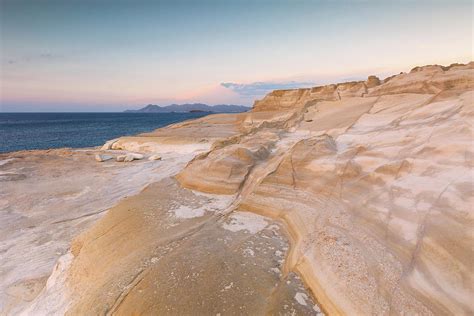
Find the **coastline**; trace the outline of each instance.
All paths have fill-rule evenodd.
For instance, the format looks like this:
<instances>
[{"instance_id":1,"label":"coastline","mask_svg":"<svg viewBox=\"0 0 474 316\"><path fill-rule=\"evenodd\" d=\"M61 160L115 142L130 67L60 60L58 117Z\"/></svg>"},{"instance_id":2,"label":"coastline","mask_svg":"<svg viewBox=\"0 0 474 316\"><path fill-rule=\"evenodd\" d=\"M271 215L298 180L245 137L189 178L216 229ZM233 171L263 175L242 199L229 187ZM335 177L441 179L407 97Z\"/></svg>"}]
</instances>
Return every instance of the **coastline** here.
<instances>
[{"instance_id":1,"label":"coastline","mask_svg":"<svg viewBox=\"0 0 474 316\"><path fill-rule=\"evenodd\" d=\"M465 158L465 149L472 131L467 123L472 116L473 63L448 67L425 66L380 82L371 80L304 89L275 91L256 103L252 112L237 114L219 114L179 123L134 137L123 137L108 143L100 152L115 156L123 151L139 152L145 155L160 154L162 161L137 160L127 164L112 161L92 164L111 167L153 164L173 170L149 181L140 192L119 202L89 229L85 229L72 243L70 267L60 273L66 282L45 289L29 306L30 311L43 311L49 298L56 293L70 293L68 304L54 307L57 313L66 307L69 313L78 314L88 311L119 313L158 311L164 306L176 308L174 298L160 298L165 291L183 292L189 300L180 312L191 312L197 306L192 295L208 283L210 289L201 299L209 303L202 311L213 312L212 304L223 298L212 293L223 293L231 311L243 306L261 311L285 311L283 302L293 299L292 309L301 313L320 313L306 293L310 293L327 314L381 314L393 312L434 313L469 313L473 306L465 299L473 291L455 280L471 277L464 263L472 259L469 243L467 188L468 177L473 172ZM256 286L271 303L266 307L251 299L235 301ZM297 272L308 288L308 292L296 281L285 284L291 274ZM261 245L266 252L238 246L248 240ZM289 249L278 228L269 228L278 222L285 229L289 239ZM265 242L272 234L282 242L277 246ZM458 240L456 253L445 247L453 240ZM196 265L201 267L202 278L192 274ZM239 261L252 267L240 270L235 268ZM265 262L261 271L252 266L256 262ZM177 271L171 262L180 262L183 268ZM169 287L156 287L153 280L158 280ZM273 247L286 254L283 262ZM438 288L436 284L452 284L448 289ZM235 252L227 252L227 243L233 245ZM219 277L215 284L211 281L216 270ZM183 287L176 290L172 285L178 281ZM244 277L245 271L253 273L252 278ZM229 262L235 264L232 269L224 268ZM152 305L159 297L162 306ZM450 146L443 146L448 138L452 140ZM193 281L187 281L186 275L194 275ZM427 169L426 161L431 161L431 169ZM260 214L262 218L244 214Z\"/></svg>"},{"instance_id":2,"label":"coastline","mask_svg":"<svg viewBox=\"0 0 474 316\"><path fill-rule=\"evenodd\" d=\"M136 135L131 142L126 136L114 145L120 149L102 150L98 147L86 148L67 148L43 150L27 150L0 154L1 160L7 162L0 167L4 166L9 171L25 168L24 162L19 162L26 157L30 159L37 156L36 165L40 166L52 159L56 160L58 156L66 156L75 161L77 157L83 156L88 169L87 175L91 178L75 183L79 188L82 183L87 183L100 174L93 171L91 167L104 167L105 172L121 166L126 169L132 168L127 174L135 173L136 167L141 164L154 164L159 167L153 169L147 168L141 168L140 174L155 174L159 170L167 170L166 174L158 174L141 184L135 179L131 188L125 192L121 192L109 204L102 206L99 212L90 210L100 208L95 204L88 203L87 211L84 215L78 210L73 218L61 218L65 215L60 213L58 218L50 213L47 220L52 221L54 225L80 220L80 227L76 228L68 227L61 228L68 233L68 237L63 237L61 241L62 248L61 252L56 251L54 260L42 258L31 254L27 255L36 261L43 260L46 266L55 271L50 277L48 272L42 277L28 277L28 271L23 269L19 266L18 278L13 280L4 291L11 299L1 299L5 302L2 311L7 314L15 314L20 313L25 315L32 314L64 313L70 306L69 300L60 293L66 293L67 281L63 274L67 274L73 258L69 249L69 243L99 223L102 218L107 215L111 208L119 207L126 200L130 197L140 199L141 192L151 185L156 184L159 180L178 173L187 163L198 155L210 150L212 143L218 138L212 137L210 141L201 139L196 143L195 137L186 138L170 136L168 132L161 136L163 141L160 145L160 153L162 160L158 161L138 160L131 163L120 163L113 160L100 163L93 160L96 154L107 155L107 151L114 156L136 150L147 152L146 156L150 156L157 148L150 145L149 140L156 141L156 136L153 132L145 136ZM303 295L300 301L310 303L310 299L297 276L291 274L291 286L300 291L295 294ZM195 217L194 211L185 207L177 217L187 220ZM280 238L286 239L284 232L275 231L274 225L268 224L264 230L269 233ZM170 125L164 128L173 130L189 124L193 121L188 120ZM224 215L232 219L230 214L233 210L227 210L221 206L217 219ZM302 305L291 301L298 308L309 308L306 313L317 310L313 305ZM247 226L252 231L252 221L243 224L244 228L236 227L235 233L239 234ZM11 257L9 253L23 251L14 247L9 247L6 257ZM73 205L69 206L63 198L61 202L63 208L78 208ZM93 188L84 193L89 194L93 191L97 194L102 195L101 191ZM67 179L72 176L68 174L62 179L55 175L55 182ZM28 264L37 274L38 264ZM43 224L49 235L51 232L48 224ZM221 135L227 135L233 132L221 130ZM37 295L31 303L28 294ZM277 268L273 267L267 272L274 274ZM254 252L249 248L245 248L244 253ZM32 283L35 287L34 292L30 294ZM69 193L69 195L78 196L82 193ZM9 265L18 265L15 261L10 261ZM62 165L55 162L55 169ZM174 159L179 159L178 163L170 162ZM74 169L69 166L64 166L67 170ZM46 171L50 171L50 167L45 166ZM273 259L281 263L281 258ZM6 196L10 194L7 192L2 192ZM198 217L204 214L197 212ZM12 229L20 229L17 225ZM15 239L10 242L19 243ZM104 185L109 187L112 182ZM94 199L89 195L87 199ZM23 303L18 300L24 298ZM16 167L15 162L21 165ZM219 113L216 117L222 117ZM32 245L25 245L31 247L36 247ZM163 149L168 152L163 153ZM257 222L262 220L257 218ZM12 298L12 294L17 298ZM209 135L208 131L204 134ZM39 186L36 184L31 187ZM9 221L1 221L5 223Z\"/></svg>"},{"instance_id":3,"label":"coastline","mask_svg":"<svg viewBox=\"0 0 474 316\"><path fill-rule=\"evenodd\" d=\"M0 140L0 152L4 153L22 150L42 150L68 148L82 148L100 146L108 140L128 135L132 136L143 133L151 132L156 129L180 122L205 116L208 113L134 113L112 112L86 112L82 113L76 112L68 112L12 113L0 112L0 132L3 136Z\"/></svg>"},{"instance_id":4,"label":"coastline","mask_svg":"<svg viewBox=\"0 0 474 316\"><path fill-rule=\"evenodd\" d=\"M80 149L62 149L21 151L0 155L5 163L0 166L2 176L0 179L4 185L0 191L2 223L2 255L1 272L6 273L2 277L3 306L23 297L27 300L40 289L49 275L57 259L69 249L70 243L75 236L91 227L95 223L114 205L124 198L137 194L145 187L186 164L186 157L167 157L167 162L158 165L155 161L143 161L126 164L108 162L98 163L94 158L96 154L102 152L97 148L82 148Z\"/></svg>"}]
</instances>

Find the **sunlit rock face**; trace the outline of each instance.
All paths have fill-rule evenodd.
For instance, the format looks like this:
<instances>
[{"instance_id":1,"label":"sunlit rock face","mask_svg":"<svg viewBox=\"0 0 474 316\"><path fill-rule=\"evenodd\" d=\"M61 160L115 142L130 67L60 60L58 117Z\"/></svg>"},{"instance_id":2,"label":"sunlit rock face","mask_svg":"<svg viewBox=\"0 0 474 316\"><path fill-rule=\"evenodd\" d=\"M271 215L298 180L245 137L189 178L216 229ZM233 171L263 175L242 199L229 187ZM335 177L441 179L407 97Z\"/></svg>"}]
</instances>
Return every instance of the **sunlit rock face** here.
<instances>
[{"instance_id":1,"label":"sunlit rock face","mask_svg":"<svg viewBox=\"0 0 474 316\"><path fill-rule=\"evenodd\" d=\"M69 253L60 260L46 287L25 311L30 314L63 313L72 315L95 314L302 314L319 314L319 307L329 315L448 314L469 315L474 313L473 294L473 179L474 63L463 65L417 67L411 71L381 80L372 76L365 81L336 84L306 89L275 91L256 103L251 113L214 115L178 124L146 134L114 140L108 147L161 156L164 164L174 155L187 157L185 168L183 162L171 172L135 196L127 198L111 209L92 228L75 238Z\"/></svg>"},{"instance_id":2,"label":"sunlit rock face","mask_svg":"<svg viewBox=\"0 0 474 316\"><path fill-rule=\"evenodd\" d=\"M206 191L227 183L232 166L245 165L245 170L239 178L234 177L232 194L252 181L252 187L242 198L238 208L279 219L285 223L294 241L294 247L288 259L288 269L299 272L325 310L330 313L369 314L407 313L436 314L468 314L473 312L472 296L473 228L473 203L472 138L474 70L472 64L448 67L434 66L419 67L406 74L400 74L381 84L356 83L316 88L273 92L255 105L254 112L294 109L300 117L285 129L268 129L279 135L278 141L272 140L272 153L262 161L234 155L247 147L248 138L261 142L271 140L256 133L245 137L245 141L211 152L198 163L192 163L182 172L194 174L192 187ZM223 164L227 166L225 172L218 173ZM185 178L182 185L189 185Z\"/></svg>"},{"instance_id":3,"label":"sunlit rock face","mask_svg":"<svg viewBox=\"0 0 474 316\"><path fill-rule=\"evenodd\" d=\"M207 154L194 159L177 177L186 187L209 193L226 194L233 194L238 192L247 177L250 173L253 166L259 162L264 161L268 158L272 147L279 138L276 133L266 132L260 132L257 137L252 137L241 139L237 144L230 144L219 149L215 149Z\"/></svg>"}]
</instances>

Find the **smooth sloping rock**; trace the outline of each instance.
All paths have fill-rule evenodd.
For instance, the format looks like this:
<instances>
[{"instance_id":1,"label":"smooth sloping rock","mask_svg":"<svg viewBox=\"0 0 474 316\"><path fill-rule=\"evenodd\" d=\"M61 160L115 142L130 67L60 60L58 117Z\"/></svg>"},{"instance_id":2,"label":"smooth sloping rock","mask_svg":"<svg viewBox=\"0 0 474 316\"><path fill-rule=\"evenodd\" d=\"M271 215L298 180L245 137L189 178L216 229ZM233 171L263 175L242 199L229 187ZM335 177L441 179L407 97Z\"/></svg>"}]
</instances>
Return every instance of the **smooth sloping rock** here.
<instances>
[{"instance_id":1,"label":"smooth sloping rock","mask_svg":"<svg viewBox=\"0 0 474 316\"><path fill-rule=\"evenodd\" d=\"M330 315L385 315L394 314L425 315L470 315L474 313L473 295L473 174L472 122L474 118L474 69L472 64L464 65L420 67L409 73L394 76L382 83L375 79L304 89L274 91L256 103L252 112L234 116L212 116L155 132L154 135L124 138L115 144L125 147L143 146L137 140L148 142L147 149L157 149L166 141L177 145L181 136L187 145L207 143L207 151L196 156L176 177L180 186L170 179L149 187L139 196L125 200L89 231L75 240L71 252L74 256L67 273L67 287L58 287L55 293L67 293L71 314L98 313L218 313L223 301L230 301L229 313L279 314L282 300L278 293L287 277L295 272L299 274L322 309ZM237 251L247 235L264 231L270 218L283 224L292 242L286 258L276 272L281 272L280 283L259 270L260 263L237 257ZM251 212L266 216L251 225L235 214L237 210ZM216 206L207 195L188 189L225 195L229 206ZM291 296L302 307L309 297L303 292L292 292ZM235 287L237 298L245 304L239 307L225 293ZM219 137L211 137L205 133L218 130L220 125L224 131ZM240 282L231 283L228 275L238 271ZM255 248L245 252L246 256L256 255ZM36 304L49 301L44 295ZM262 302L269 302L270 309L263 308ZM261 239L275 241L270 234ZM269 247L257 254L264 256Z\"/></svg>"},{"instance_id":2,"label":"smooth sloping rock","mask_svg":"<svg viewBox=\"0 0 474 316\"><path fill-rule=\"evenodd\" d=\"M471 64L447 68L437 66L425 67L407 74L400 74L383 84L369 84L366 94L358 83L325 86L314 90L325 93L324 100L313 98L309 89L274 92L256 104L256 111L293 110L303 118L287 126L299 137L282 135L273 145L275 153L258 164L268 168L252 167L232 188L241 188L241 208L285 221L295 246L288 260L288 269L299 271L325 310L331 314L387 314L391 313L438 314L472 314L474 307L470 299L473 295L473 263L472 206L472 135L474 72ZM237 142L208 154L199 163L204 169L192 163L180 174L190 173L187 177L177 177L185 185L204 191L226 185L229 173L214 167L224 165L216 158L223 152L247 147ZM297 139L288 150L277 150L287 144L291 138ZM236 167L244 160L230 156ZM265 130L265 124L260 124L260 129Z\"/></svg>"}]
</instances>

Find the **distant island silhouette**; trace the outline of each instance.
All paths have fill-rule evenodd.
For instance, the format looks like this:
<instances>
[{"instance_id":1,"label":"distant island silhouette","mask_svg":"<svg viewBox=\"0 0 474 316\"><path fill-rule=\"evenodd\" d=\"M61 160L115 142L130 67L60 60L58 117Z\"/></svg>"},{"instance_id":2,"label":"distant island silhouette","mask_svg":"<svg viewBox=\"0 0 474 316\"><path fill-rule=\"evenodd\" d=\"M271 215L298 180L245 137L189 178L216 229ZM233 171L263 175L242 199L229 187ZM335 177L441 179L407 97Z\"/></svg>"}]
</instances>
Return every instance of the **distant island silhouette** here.
<instances>
[{"instance_id":1,"label":"distant island silhouette","mask_svg":"<svg viewBox=\"0 0 474 316\"><path fill-rule=\"evenodd\" d=\"M199 103L195 103L191 104L173 104L166 106L161 106L150 104L140 109L136 110L126 110L123 112L132 113L157 113L186 112L193 112L191 113L200 112L223 113L236 113L245 112L251 109L250 107L239 105L230 105L224 104L214 105L210 105Z\"/></svg>"}]
</instances>

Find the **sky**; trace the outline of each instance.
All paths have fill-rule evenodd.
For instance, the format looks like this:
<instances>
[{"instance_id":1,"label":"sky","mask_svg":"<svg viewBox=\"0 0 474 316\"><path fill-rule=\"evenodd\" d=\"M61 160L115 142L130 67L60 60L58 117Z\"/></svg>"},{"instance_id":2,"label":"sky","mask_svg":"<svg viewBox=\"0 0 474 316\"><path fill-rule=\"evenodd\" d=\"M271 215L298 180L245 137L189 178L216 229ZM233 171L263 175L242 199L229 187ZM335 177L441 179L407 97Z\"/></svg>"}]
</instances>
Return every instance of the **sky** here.
<instances>
[{"instance_id":1,"label":"sky","mask_svg":"<svg viewBox=\"0 0 474 316\"><path fill-rule=\"evenodd\" d=\"M0 112L43 111L119 111L138 108L148 104L166 105L172 103L200 102L210 104L240 104L249 106L273 89L304 87L365 78L372 73L383 77L426 64L447 64L473 61L473 6L471 1L450 0L442 1L375 1L231 0L160 1L124 0L0 0Z\"/></svg>"}]
</instances>

